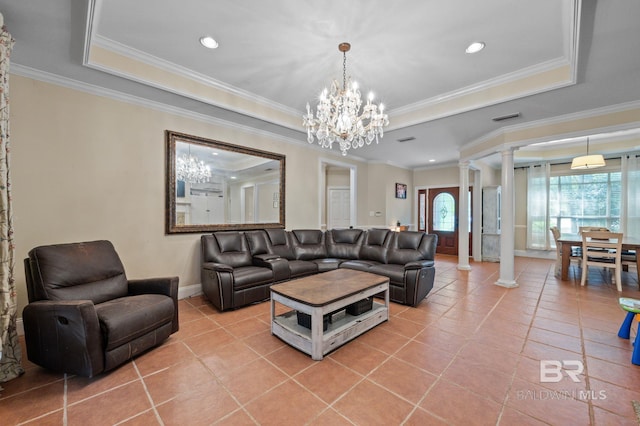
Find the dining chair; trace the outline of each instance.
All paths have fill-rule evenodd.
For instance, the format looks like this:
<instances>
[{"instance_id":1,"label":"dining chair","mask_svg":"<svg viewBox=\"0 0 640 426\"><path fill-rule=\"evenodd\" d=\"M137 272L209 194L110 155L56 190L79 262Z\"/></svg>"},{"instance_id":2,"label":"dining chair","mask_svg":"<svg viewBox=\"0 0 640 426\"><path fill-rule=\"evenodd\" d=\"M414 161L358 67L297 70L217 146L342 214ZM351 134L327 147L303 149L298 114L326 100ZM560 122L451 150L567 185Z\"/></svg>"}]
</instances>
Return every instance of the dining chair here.
<instances>
[{"instance_id":1,"label":"dining chair","mask_svg":"<svg viewBox=\"0 0 640 426\"><path fill-rule=\"evenodd\" d=\"M623 271L628 271L630 267L636 269L636 274L639 285L640 285L640 270L637 266L637 250L623 250L621 254L621 262Z\"/></svg>"},{"instance_id":2,"label":"dining chair","mask_svg":"<svg viewBox=\"0 0 640 426\"><path fill-rule=\"evenodd\" d=\"M554 239L556 247L556 260L554 272L554 276L559 277L561 273L562 255L562 244L558 241L561 235L560 230L555 226L551 226L550 230ZM570 262L573 261L579 268L581 265L581 251L571 247Z\"/></svg>"},{"instance_id":3,"label":"dining chair","mask_svg":"<svg viewBox=\"0 0 640 426\"><path fill-rule=\"evenodd\" d=\"M614 269L614 280L618 291L622 292L621 283L621 273L622 267L621 263L622 245L623 234L603 231L588 231L582 233L582 266L581 287L587 282L589 266L598 266L610 269Z\"/></svg>"}]
</instances>

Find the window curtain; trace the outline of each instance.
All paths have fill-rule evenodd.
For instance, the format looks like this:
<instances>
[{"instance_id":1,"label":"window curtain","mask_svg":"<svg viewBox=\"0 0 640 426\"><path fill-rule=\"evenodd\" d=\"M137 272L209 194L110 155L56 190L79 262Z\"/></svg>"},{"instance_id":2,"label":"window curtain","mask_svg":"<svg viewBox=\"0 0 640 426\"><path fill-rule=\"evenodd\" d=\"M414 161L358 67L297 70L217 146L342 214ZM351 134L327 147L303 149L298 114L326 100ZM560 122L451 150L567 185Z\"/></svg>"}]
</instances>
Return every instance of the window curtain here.
<instances>
[{"instance_id":1,"label":"window curtain","mask_svg":"<svg viewBox=\"0 0 640 426\"><path fill-rule=\"evenodd\" d=\"M640 238L640 162L635 155L622 156L621 166L622 172L622 195L621 218L621 226L620 231L626 235L631 237Z\"/></svg>"},{"instance_id":2,"label":"window curtain","mask_svg":"<svg viewBox=\"0 0 640 426\"><path fill-rule=\"evenodd\" d=\"M548 162L541 165L529 166L527 170L528 189L527 196L527 238L526 245L527 249L547 250L551 247L550 240L548 206L550 165Z\"/></svg>"},{"instance_id":3,"label":"window curtain","mask_svg":"<svg viewBox=\"0 0 640 426\"><path fill-rule=\"evenodd\" d=\"M14 41L9 33L2 24L2 15L0 14L0 76L0 328L1 335L0 358L0 383L8 381L18 376L24 372L21 366L21 352L16 328L17 312L17 298L13 273L14 269L14 252L10 182L9 153L9 84L8 85L10 56Z\"/></svg>"}]
</instances>

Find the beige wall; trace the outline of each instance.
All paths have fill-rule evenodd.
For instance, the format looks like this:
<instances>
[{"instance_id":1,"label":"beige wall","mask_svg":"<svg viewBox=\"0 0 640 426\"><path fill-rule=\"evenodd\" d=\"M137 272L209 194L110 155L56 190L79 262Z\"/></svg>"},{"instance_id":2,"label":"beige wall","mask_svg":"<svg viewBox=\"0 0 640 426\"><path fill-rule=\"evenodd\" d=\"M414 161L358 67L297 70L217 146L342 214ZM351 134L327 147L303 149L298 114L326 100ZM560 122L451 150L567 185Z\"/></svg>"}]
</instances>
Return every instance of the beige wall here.
<instances>
[{"instance_id":1,"label":"beige wall","mask_svg":"<svg viewBox=\"0 0 640 426\"><path fill-rule=\"evenodd\" d=\"M39 245L100 239L108 239L114 243L130 278L178 275L181 287L199 284L199 234L165 235L165 130L172 130L286 155L286 229L320 227L320 212L318 191L321 161L333 160L357 167L357 224L364 226L369 225L369 164L323 150L222 126L82 92L11 74L11 168L13 215L16 250L15 277L17 281L19 313L27 300L22 260L30 249ZM377 184L391 187L397 181L404 181L407 171L387 166L376 166L384 171ZM387 211L386 199L377 202L379 195L377 190L375 205L383 212Z\"/></svg>"},{"instance_id":2,"label":"beige wall","mask_svg":"<svg viewBox=\"0 0 640 426\"><path fill-rule=\"evenodd\" d=\"M399 220L403 223L411 223L412 217L413 182L412 171L384 164L369 164L368 169L369 176L368 183L368 203L367 210L368 220L367 225L371 227L389 227L395 224ZM395 199L395 183L403 183L407 185L407 199Z\"/></svg>"},{"instance_id":3,"label":"beige wall","mask_svg":"<svg viewBox=\"0 0 640 426\"><path fill-rule=\"evenodd\" d=\"M386 225L393 226L399 221L404 225L415 223L414 204L413 202L414 198L413 171L402 169L390 166L386 166L385 193L387 201L386 220ZM407 199L402 199L396 198L396 183L402 183L407 185Z\"/></svg>"},{"instance_id":4,"label":"beige wall","mask_svg":"<svg viewBox=\"0 0 640 426\"><path fill-rule=\"evenodd\" d=\"M434 187L459 186L459 170L458 166L452 166L450 167L423 169L414 171L413 176L414 183L416 187Z\"/></svg>"},{"instance_id":5,"label":"beige wall","mask_svg":"<svg viewBox=\"0 0 640 426\"><path fill-rule=\"evenodd\" d=\"M326 183L327 187L350 187L350 170L347 168L342 168L332 167L327 169L326 178Z\"/></svg>"}]
</instances>

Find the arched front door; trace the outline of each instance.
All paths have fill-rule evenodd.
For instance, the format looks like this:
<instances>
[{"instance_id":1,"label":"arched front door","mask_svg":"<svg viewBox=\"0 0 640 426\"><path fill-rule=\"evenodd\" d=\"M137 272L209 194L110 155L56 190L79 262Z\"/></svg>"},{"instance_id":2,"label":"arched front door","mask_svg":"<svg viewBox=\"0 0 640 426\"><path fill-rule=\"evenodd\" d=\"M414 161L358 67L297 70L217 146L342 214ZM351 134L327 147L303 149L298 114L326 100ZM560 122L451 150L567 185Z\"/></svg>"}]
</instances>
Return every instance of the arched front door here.
<instances>
[{"instance_id":1,"label":"arched front door","mask_svg":"<svg viewBox=\"0 0 640 426\"><path fill-rule=\"evenodd\" d=\"M439 188L429 189L429 198L428 233L438 234L438 243L436 252L441 254L458 255L458 201L459 187L452 187L450 188Z\"/></svg>"}]
</instances>

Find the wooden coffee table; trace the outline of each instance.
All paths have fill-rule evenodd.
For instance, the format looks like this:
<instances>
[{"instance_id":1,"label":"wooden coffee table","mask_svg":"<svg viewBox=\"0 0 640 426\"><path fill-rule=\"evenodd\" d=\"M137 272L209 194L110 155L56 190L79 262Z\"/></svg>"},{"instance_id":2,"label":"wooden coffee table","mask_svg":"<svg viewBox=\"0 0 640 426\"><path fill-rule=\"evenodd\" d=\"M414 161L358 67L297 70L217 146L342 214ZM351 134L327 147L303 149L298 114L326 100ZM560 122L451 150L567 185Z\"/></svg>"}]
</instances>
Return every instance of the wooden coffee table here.
<instances>
[{"instance_id":1,"label":"wooden coffee table","mask_svg":"<svg viewBox=\"0 0 640 426\"><path fill-rule=\"evenodd\" d=\"M324 355L368 330L389 319L389 278L367 272L345 269L339 269L271 286L271 332L290 345L310 355L315 360L321 360ZM374 300L371 310L358 315L351 315L341 310L352 304L382 292L384 292L384 305ZM312 316L310 329L298 324L296 311ZM276 301L294 310L276 316L275 311ZM327 330L323 332L323 317L328 314L338 312L328 326Z\"/></svg>"}]
</instances>

